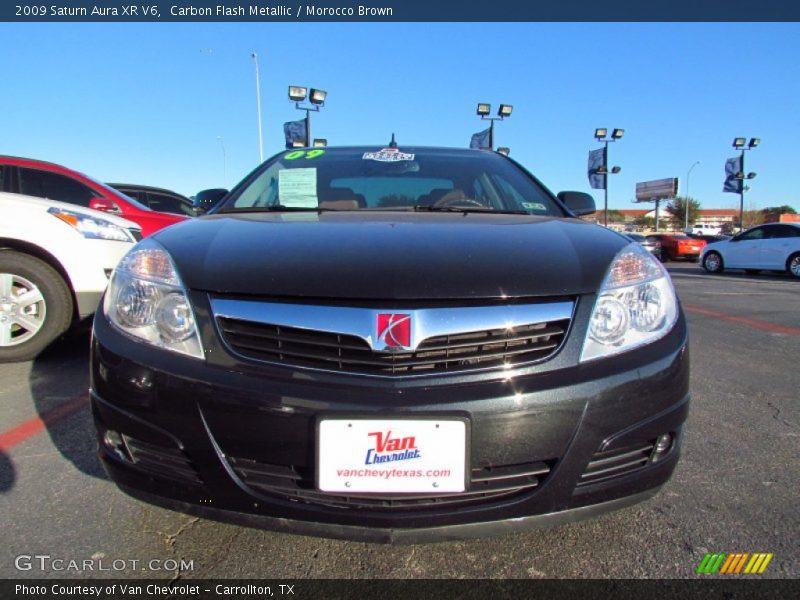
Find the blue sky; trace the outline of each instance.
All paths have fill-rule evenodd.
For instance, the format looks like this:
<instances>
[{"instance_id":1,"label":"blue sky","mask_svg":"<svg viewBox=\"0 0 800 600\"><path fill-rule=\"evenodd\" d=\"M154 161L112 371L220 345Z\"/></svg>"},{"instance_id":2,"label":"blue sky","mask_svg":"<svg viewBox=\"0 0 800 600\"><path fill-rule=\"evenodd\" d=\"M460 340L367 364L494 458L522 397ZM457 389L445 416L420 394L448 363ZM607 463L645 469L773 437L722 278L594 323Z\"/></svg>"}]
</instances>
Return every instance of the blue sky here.
<instances>
[{"instance_id":1,"label":"blue sky","mask_svg":"<svg viewBox=\"0 0 800 600\"><path fill-rule=\"evenodd\" d=\"M689 192L707 208L738 206L738 195L721 193L725 159L736 154L730 145L734 136L760 136L763 145L747 155L747 170L759 173L746 198L746 208L790 203L800 211L800 193L795 183L800 155L800 24L579 24L518 23L506 24L346 24L273 23L1 24L0 61L2 72L0 153L46 159L75 168L99 179L164 186L188 195L207 187L231 186L258 164L254 66L249 53L256 51L260 58L265 157L283 149L282 122L303 117L285 97L288 83L319 87L329 92L327 105L312 117L313 136L327 138L331 144L385 144L395 131L399 144L467 146L471 134L485 127L474 114L477 101L514 104L514 116L496 127L496 140L552 188L590 191L585 172L588 151L598 145L592 138L595 127L625 128L625 138L610 147L610 164L623 167L610 181L610 207L631 208L636 181L678 176L684 193L687 169L696 161ZM226 149L228 180L224 181L220 135ZM602 204L602 191L593 192Z\"/></svg>"}]
</instances>

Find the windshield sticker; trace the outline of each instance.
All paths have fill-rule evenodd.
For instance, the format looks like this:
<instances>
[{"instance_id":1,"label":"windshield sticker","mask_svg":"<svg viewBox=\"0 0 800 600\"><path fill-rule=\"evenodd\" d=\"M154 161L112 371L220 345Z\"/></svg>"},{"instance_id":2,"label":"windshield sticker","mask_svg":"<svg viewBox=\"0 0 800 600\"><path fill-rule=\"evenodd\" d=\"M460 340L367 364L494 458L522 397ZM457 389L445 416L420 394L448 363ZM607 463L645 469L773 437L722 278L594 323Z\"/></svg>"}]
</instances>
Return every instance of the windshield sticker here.
<instances>
[{"instance_id":1,"label":"windshield sticker","mask_svg":"<svg viewBox=\"0 0 800 600\"><path fill-rule=\"evenodd\" d=\"M545 205L541 203L531 202L522 202L522 206L526 209L531 210L537 210L542 211L546 210Z\"/></svg>"},{"instance_id":2,"label":"windshield sticker","mask_svg":"<svg viewBox=\"0 0 800 600\"><path fill-rule=\"evenodd\" d=\"M309 208L315 208L318 206L317 191L317 168L295 168L293 169L284 169L279 171L279 200L280 204L288 207Z\"/></svg>"},{"instance_id":3,"label":"windshield sticker","mask_svg":"<svg viewBox=\"0 0 800 600\"><path fill-rule=\"evenodd\" d=\"M389 162L410 161L414 160L415 154L411 153L403 153L395 148L385 148L377 152L365 152L362 158L364 160L372 160L382 162Z\"/></svg>"},{"instance_id":4,"label":"windshield sticker","mask_svg":"<svg viewBox=\"0 0 800 600\"><path fill-rule=\"evenodd\" d=\"M285 160L296 160L302 158L309 160L317 158L325 154L325 150L319 149L315 149L310 151L300 150L291 152L287 154L282 158Z\"/></svg>"}]
</instances>

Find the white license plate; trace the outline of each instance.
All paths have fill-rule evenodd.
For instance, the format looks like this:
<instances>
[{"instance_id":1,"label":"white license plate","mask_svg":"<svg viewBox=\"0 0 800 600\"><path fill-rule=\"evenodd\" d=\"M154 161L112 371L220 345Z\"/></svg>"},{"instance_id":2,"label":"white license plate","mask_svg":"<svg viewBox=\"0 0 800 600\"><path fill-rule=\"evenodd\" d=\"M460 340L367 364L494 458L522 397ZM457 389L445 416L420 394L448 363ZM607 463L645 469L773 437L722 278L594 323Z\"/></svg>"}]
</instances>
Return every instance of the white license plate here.
<instances>
[{"instance_id":1,"label":"white license plate","mask_svg":"<svg viewBox=\"0 0 800 600\"><path fill-rule=\"evenodd\" d=\"M466 488L466 435L467 425L465 420L445 419L340 419L321 419L318 430L317 484L320 491L352 493L424 493L463 492Z\"/></svg>"}]
</instances>

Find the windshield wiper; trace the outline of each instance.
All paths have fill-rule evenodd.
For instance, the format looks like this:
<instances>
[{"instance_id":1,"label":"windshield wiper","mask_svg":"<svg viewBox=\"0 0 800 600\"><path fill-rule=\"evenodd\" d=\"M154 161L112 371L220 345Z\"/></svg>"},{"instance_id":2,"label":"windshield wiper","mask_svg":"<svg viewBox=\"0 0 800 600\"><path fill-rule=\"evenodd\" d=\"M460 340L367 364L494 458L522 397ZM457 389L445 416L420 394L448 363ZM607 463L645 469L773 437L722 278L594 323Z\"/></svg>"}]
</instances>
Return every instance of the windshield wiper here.
<instances>
[{"instance_id":1,"label":"windshield wiper","mask_svg":"<svg viewBox=\"0 0 800 600\"><path fill-rule=\"evenodd\" d=\"M270 206L250 207L234 207L226 209L221 209L215 212L216 214L227 213L246 213L269 212L314 212L318 213L325 212L329 212L331 209L316 207L297 207L282 205L268 205Z\"/></svg>"},{"instance_id":2,"label":"windshield wiper","mask_svg":"<svg viewBox=\"0 0 800 600\"><path fill-rule=\"evenodd\" d=\"M523 210L514 210L496 209L489 207L466 207L453 205L449 206L420 205L413 206L413 211L426 212L453 212L465 214L470 213L512 214L525 215L532 214Z\"/></svg>"}]
</instances>

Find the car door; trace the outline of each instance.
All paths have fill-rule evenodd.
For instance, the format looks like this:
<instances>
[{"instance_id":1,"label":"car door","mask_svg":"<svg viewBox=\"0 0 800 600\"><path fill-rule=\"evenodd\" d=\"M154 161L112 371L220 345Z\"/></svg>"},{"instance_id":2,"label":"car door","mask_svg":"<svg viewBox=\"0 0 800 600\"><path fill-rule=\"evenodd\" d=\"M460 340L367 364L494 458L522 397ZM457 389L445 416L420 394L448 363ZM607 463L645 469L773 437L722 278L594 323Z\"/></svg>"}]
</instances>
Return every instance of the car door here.
<instances>
[{"instance_id":1,"label":"car door","mask_svg":"<svg viewBox=\"0 0 800 600\"><path fill-rule=\"evenodd\" d=\"M761 268L761 248L763 241L766 236L765 228L762 226L753 228L733 238L726 246L723 258L726 267L733 268Z\"/></svg>"},{"instance_id":2,"label":"car door","mask_svg":"<svg viewBox=\"0 0 800 600\"><path fill-rule=\"evenodd\" d=\"M763 241L761 255L763 268L773 270L782 270L786 268L786 262L789 256L793 253L800 250L800 228L784 224L777 224L765 227L769 236Z\"/></svg>"}]
</instances>

